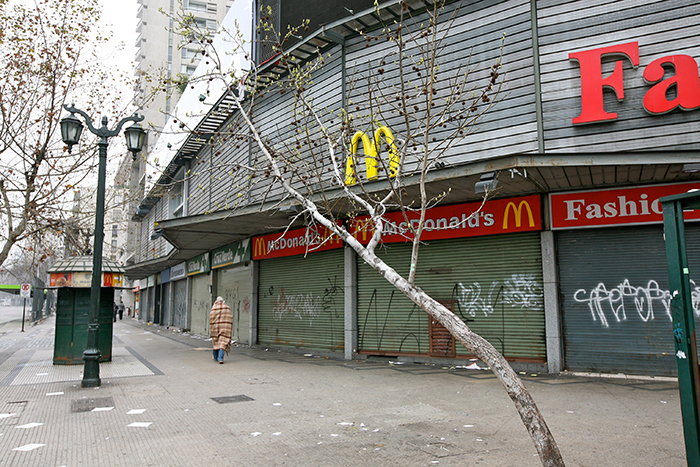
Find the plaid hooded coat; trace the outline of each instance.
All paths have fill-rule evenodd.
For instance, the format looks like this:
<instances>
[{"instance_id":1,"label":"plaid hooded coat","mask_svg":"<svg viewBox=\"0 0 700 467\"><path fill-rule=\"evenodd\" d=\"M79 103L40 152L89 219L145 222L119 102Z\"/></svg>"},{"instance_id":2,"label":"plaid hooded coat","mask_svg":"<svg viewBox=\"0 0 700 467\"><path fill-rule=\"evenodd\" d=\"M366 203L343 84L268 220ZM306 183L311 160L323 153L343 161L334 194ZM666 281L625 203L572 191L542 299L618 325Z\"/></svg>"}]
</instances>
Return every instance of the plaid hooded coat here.
<instances>
[{"instance_id":1,"label":"plaid hooded coat","mask_svg":"<svg viewBox=\"0 0 700 467\"><path fill-rule=\"evenodd\" d=\"M232 335L232 313L228 305L219 297L214 304L211 310L209 318L210 320L210 332L214 350L224 349L228 355L230 351Z\"/></svg>"}]
</instances>

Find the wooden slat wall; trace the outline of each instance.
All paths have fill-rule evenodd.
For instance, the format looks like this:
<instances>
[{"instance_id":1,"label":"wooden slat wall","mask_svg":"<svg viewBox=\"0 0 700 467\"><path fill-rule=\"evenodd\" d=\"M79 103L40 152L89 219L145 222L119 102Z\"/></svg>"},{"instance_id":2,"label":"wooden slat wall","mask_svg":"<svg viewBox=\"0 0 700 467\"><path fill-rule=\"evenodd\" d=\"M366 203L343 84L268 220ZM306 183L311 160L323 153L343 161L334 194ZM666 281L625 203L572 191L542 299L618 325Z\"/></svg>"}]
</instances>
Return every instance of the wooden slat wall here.
<instances>
[{"instance_id":1,"label":"wooden slat wall","mask_svg":"<svg viewBox=\"0 0 700 467\"><path fill-rule=\"evenodd\" d=\"M538 2L538 25L542 86L545 144L547 152L610 152L634 150L700 150L700 143L696 136L700 112L685 112L678 110L659 116L652 116L643 109L642 102L645 92L652 87L643 81L644 67L655 59L674 54L686 54L700 59L700 45L697 40L700 29L700 3L681 0L626 0L616 1L582 0L578 1L544 0ZM640 66L634 70L629 60L623 58L625 99L619 104L613 91L605 92L605 111L618 113L618 120L574 127L572 120L580 114L580 71L578 62L568 60L568 53L625 43L639 41ZM603 77L610 74L617 58L612 57L603 59Z\"/></svg>"},{"instance_id":2,"label":"wooden slat wall","mask_svg":"<svg viewBox=\"0 0 700 467\"><path fill-rule=\"evenodd\" d=\"M537 141L533 69L532 38L529 1L524 0L504 1L477 1L465 2L459 11L446 42L446 48L439 58L441 91L436 95L441 103L447 94L450 78L471 60L469 81L478 91L488 84L491 66L497 61L502 35L506 34L503 61L506 80L499 102L477 123L474 133L469 135L447 154L445 162L455 165L470 161L517 153L537 151ZM390 95L392 90L387 88L398 81L398 75L391 62L397 60L392 43L383 38L369 42L363 36L348 44L348 67L349 80L354 80L354 88L349 91L349 113L355 115L356 128L365 130L369 123L368 78L380 76L376 73L383 59L387 63L378 89L385 88ZM400 134L403 130L403 118L384 106L380 120ZM420 79L408 64L406 76L413 83ZM452 133L449 128L433 134L439 141ZM449 7L441 17L446 22L456 4ZM416 19L417 23L428 20L426 16ZM374 94L378 92L375 84Z\"/></svg>"},{"instance_id":3,"label":"wooden slat wall","mask_svg":"<svg viewBox=\"0 0 700 467\"><path fill-rule=\"evenodd\" d=\"M202 214L209 210L209 194L210 172L210 154L211 148L205 145L198 153L196 158L191 161L190 166L190 173L188 181L188 215L195 215Z\"/></svg>"}]
</instances>

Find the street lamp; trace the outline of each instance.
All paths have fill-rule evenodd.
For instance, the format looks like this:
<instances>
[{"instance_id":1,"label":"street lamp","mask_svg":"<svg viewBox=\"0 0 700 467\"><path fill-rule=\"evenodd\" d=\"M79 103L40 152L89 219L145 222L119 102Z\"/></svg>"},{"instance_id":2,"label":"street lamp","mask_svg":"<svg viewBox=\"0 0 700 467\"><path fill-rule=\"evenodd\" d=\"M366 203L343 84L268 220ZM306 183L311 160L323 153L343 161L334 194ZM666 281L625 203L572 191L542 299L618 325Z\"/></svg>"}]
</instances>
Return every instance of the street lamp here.
<instances>
[{"instance_id":1,"label":"street lamp","mask_svg":"<svg viewBox=\"0 0 700 467\"><path fill-rule=\"evenodd\" d=\"M101 355L98 344L99 322L99 311L101 287L102 259L102 248L104 233L104 212L106 163L108 139L119 134L123 125L130 120L135 123L125 131L127 147L135 159L137 153L142 150L145 138L145 131L137 124L145 118L136 114L122 119L112 131L107 126L107 116L102 116L102 128L95 128L89 115L72 104L63 106L71 114L60 121L63 142L68 145L69 154L73 145L78 144L83 128L82 122L73 114L77 113L83 116L90 131L99 137L98 145L99 149L99 162L94 246L87 348L83 352L84 367L82 387L93 387L100 386L99 367L99 360Z\"/></svg>"}]
</instances>

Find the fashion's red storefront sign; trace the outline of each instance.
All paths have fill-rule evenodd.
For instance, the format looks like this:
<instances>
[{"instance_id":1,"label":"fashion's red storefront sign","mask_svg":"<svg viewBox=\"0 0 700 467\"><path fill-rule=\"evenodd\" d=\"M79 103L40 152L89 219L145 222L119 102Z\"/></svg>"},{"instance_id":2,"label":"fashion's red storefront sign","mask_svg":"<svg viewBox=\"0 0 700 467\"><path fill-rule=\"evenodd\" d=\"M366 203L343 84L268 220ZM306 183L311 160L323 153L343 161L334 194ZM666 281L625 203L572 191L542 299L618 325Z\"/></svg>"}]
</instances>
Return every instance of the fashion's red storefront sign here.
<instances>
[{"instance_id":1,"label":"fashion's red storefront sign","mask_svg":"<svg viewBox=\"0 0 700 467\"><path fill-rule=\"evenodd\" d=\"M426 211L425 228L420 240L435 240L541 230L541 200L539 195L487 201L478 214L470 218L471 214L479 210L481 202L436 207ZM405 242L413 239L409 226L409 221L414 228L418 227L419 213L408 211L406 220L400 211L384 214L385 223L381 241L385 243ZM362 243L367 245L373 234L373 226L368 216L361 216L350 220L350 233Z\"/></svg>"},{"instance_id":2,"label":"fashion's red storefront sign","mask_svg":"<svg viewBox=\"0 0 700 467\"><path fill-rule=\"evenodd\" d=\"M700 189L700 182L593 191L550 194L550 205L552 229L562 229L637 224L663 223L662 207L659 198L666 196L684 193L694 189ZM693 220L700 219L700 211L685 212L685 220Z\"/></svg>"}]
</instances>

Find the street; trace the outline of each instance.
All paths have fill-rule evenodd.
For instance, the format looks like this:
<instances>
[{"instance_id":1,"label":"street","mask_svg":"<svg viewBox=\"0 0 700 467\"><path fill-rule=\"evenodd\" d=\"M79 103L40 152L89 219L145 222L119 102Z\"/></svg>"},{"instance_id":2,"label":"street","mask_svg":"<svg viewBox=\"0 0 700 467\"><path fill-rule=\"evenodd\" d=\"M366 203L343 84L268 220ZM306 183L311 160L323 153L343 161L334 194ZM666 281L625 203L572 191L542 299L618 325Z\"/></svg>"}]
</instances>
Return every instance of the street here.
<instances>
[{"instance_id":1,"label":"street","mask_svg":"<svg viewBox=\"0 0 700 467\"><path fill-rule=\"evenodd\" d=\"M212 361L211 343L200 337L184 335L128 319L115 323L112 362L100 364L102 387L82 390L80 383L82 366L52 366L54 316L20 334L16 310L2 309L0 333L0 466L182 466L237 465L264 466L541 466L527 432L497 379L488 371L378 360L345 361L259 348L234 347L222 366ZM569 466L685 466L685 460L677 382L665 380L602 379L528 374L523 376L550 427Z\"/></svg>"}]
</instances>

